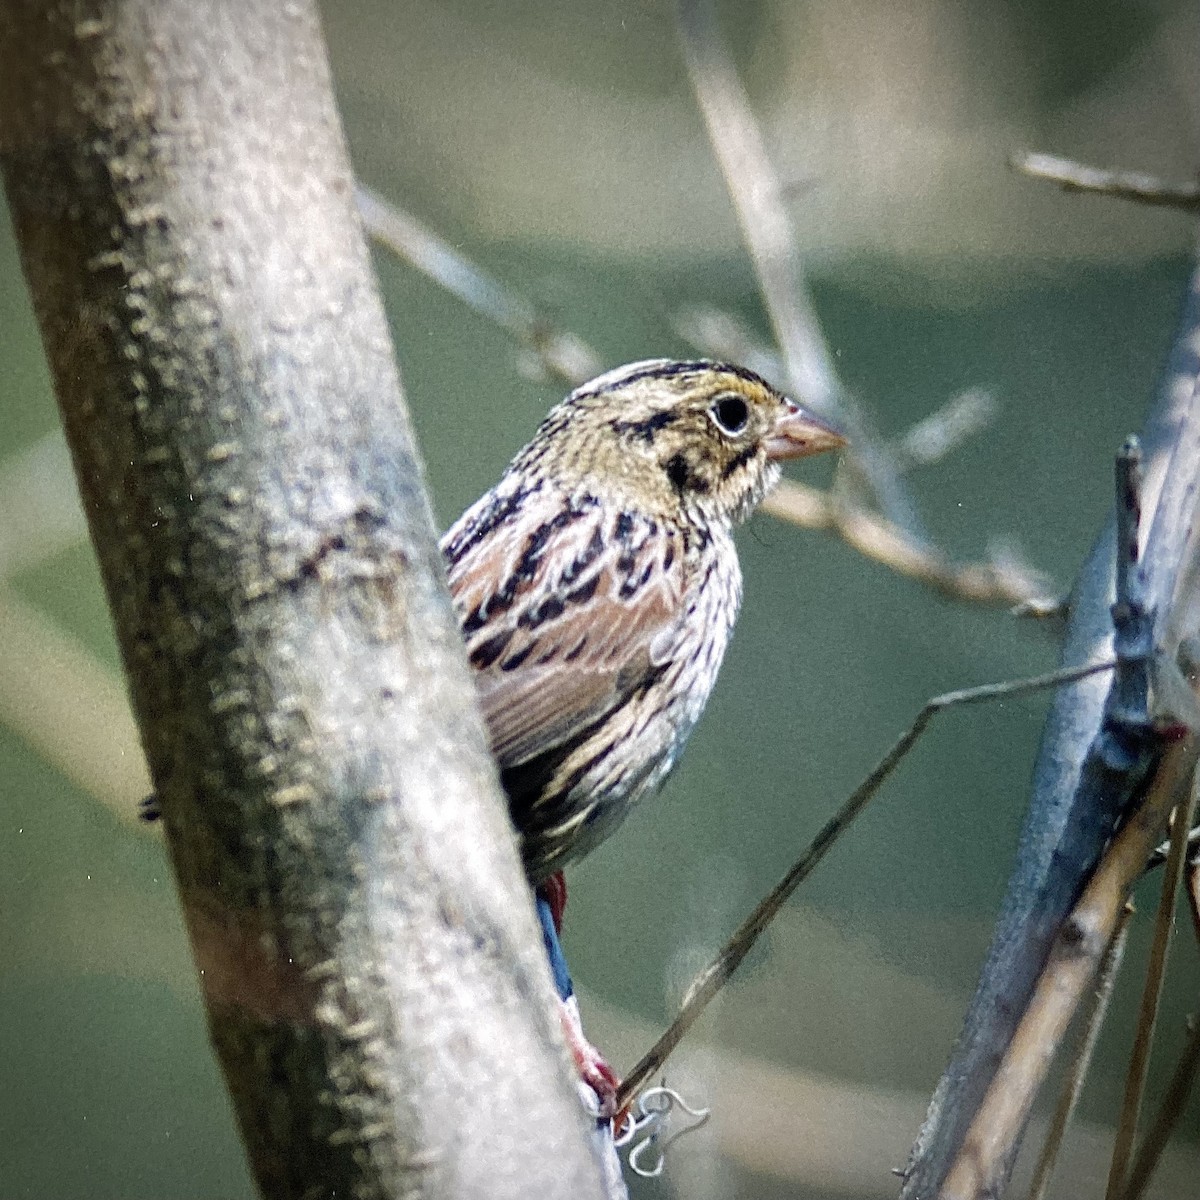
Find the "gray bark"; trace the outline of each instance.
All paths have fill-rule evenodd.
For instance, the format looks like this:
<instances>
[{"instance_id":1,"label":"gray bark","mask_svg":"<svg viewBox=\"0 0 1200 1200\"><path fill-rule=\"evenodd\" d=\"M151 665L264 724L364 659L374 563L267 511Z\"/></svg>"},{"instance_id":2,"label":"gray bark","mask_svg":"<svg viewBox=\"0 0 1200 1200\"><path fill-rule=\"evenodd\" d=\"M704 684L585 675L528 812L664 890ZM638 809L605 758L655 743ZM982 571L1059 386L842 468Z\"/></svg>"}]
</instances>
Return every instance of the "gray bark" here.
<instances>
[{"instance_id":1,"label":"gray bark","mask_svg":"<svg viewBox=\"0 0 1200 1200\"><path fill-rule=\"evenodd\" d=\"M1045 723L1015 864L985 962L949 1065L941 1076L916 1143L901 1194L902 1200L928 1200L937 1196L1023 1015L1053 942L1099 860L1117 817L1141 781L1136 773L1112 773L1098 780L1084 766L1097 738L1113 679L1099 674L1058 690ZM1177 332L1163 376L1145 419L1141 436L1150 480L1161 479L1179 437L1200 371L1197 337L1200 326L1200 272L1194 271ZM1061 666L1074 666L1111 654L1114 629L1111 611L1115 573L1115 517L1110 517L1083 565L1074 586ZM1184 561L1183 544L1175 542L1147 581L1164 615ZM1019 1146L1011 1146L1001 1179L994 1181L995 1195L1004 1191ZM1143 506L1148 525L1153 503ZM1142 548L1146 550L1147 529L1142 530Z\"/></svg>"},{"instance_id":2,"label":"gray bark","mask_svg":"<svg viewBox=\"0 0 1200 1200\"><path fill-rule=\"evenodd\" d=\"M599 1174L559 1035L551 985L448 599L379 299L353 208L352 183L315 11L310 2L162 0L56 3L0 2L0 151L7 194L164 820L209 1020L259 1186L267 1196L600 1196Z\"/></svg>"}]
</instances>

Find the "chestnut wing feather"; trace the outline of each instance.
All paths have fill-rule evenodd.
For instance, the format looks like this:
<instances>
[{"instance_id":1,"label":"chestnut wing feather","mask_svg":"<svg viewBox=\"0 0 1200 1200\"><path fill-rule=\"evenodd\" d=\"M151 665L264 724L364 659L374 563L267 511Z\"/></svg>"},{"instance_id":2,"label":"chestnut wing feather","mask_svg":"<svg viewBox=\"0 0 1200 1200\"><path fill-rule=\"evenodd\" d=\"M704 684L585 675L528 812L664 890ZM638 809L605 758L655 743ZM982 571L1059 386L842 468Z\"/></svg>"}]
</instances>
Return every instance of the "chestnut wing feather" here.
<instances>
[{"instance_id":1,"label":"chestnut wing feather","mask_svg":"<svg viewBox=\"0 0 1200 1200\"><path fill-rule=\"evenodd\" d=\"M668 570L675 555L674 535L656 522L613 512L590 498L568 502L563 496L531 494L498 525L490 527L478 511L488 498L469 510L443 540L452 592L464 630L493 751L502 769L512 769L572 741L623 703L669 660L676 643L683 609L679 570ZM483 528L481 536L470 537L471 521Z\"/></svg>"}]
</instances>

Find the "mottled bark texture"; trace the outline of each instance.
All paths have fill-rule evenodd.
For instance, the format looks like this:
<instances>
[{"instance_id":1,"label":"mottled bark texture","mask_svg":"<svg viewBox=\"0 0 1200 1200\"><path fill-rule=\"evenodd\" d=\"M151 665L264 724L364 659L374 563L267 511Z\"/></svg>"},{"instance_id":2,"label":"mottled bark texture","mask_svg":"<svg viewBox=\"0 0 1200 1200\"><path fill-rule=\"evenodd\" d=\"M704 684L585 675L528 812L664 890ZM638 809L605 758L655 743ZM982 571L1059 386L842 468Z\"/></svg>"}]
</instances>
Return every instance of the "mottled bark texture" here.
<instances>
[{"instance_id":1,"label":"mottled bark texture","mask_svg":"<svg viewBox=\"0 0 1200 1200\"><path fill-rule=\"evenodd\" d=\"M560 1041L547 971L452 617L378 295L353 209L351 179L314 6L277 0L113 0L107 3L40 3L0 2L0 150L7 193L161 807L211 1026L258 1182L268 1197L597 1197L598 1172Z\"/></svg>"}]
</instances>

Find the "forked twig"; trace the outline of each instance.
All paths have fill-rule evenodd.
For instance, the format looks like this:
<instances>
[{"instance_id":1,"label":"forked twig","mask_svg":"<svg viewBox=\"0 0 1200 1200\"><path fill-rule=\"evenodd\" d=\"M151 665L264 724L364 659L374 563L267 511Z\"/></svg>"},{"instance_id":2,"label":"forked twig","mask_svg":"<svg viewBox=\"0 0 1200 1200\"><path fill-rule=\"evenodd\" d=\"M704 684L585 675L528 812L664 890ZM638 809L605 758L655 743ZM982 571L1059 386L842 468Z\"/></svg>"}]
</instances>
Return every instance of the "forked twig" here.
<instances>
[{"instance_id":1,"label":"forked twig","mask_svg":"<svg viewBox=\"0 0 1200 1200\"><path fill-rule=\"evenodd\" d=\"M1110 829L1131 803L1137 806L1086 883L1082 895L1056 933L1016 1028L1004 1045L1000 1061L951 1162L939 1194L945 1200L973 1200L998 1193L1032 1104L1070 1021L1111 940L1133 883L1140 875L1177 796L1180 781L1187 782L1195 761L1195 739L1187 736L1161 754L1162 738L1149 720L1148 693L1154 647L1154 615L1140 537L1142 458L1140 443L1131 436L1116 457L1116 584L1111 616L1117 665L1105 704L1104 719L1087 752L1080 776L1100 784L1121 779L1122 792L1107 799L1111 807L1128 788L1129 798L1110 809L1103 826ZM1090 806L1099 810L1105 792L1097 791ZM1153 775L1142 791L1141 779L1153 764Z\"/></svg>"},{"instance_id":2,"label":"forked twig","mask_svg":"<svg viewBox=\"0 0 1200 1200\"><path fill-rule=\"evenodd\" d=\"M928 540L918 514L891 456L878 445L864 416L840 382L814 312L784 196L784 190L765 147L765 141L719 31L713 0L678 0L678 27L689 77L757 275L761 295L795 395L821 413L837 417L845 427L853 447L853 458L882 513L919 544Z\"/></svg>"},{"instance_id":3,"label":"forked twig","mask_svg":"<svg viewBox=\"0 0 1200 1200\"><path fill-rule=\"evenodd\" d=\"M1028 615L1056 615L1060 610L1060 602L1041 576L1014 563L996 562L954 563L934 547L911 540L904 531L880 515L844 501L830 493L790 480L784 480L761 502L762 511L803 528L830 531L861 554L948 597L975 603L1022 609Z\"/></svg>"},{"instance_id":4,"label":"forked twig","mask_svg":"<svg viewBox=\"0 0 1200 1200\"><path fill-rule=\"evenodd\" d=\"M1046 1075L1054 1055L1121 917L1129 890L1139 876L1175 802L1179 787L1195 766L1196 743L1187 737L1168 748L1140 807L1117 835L1071 914L1060 929L1032 997L940 1189L941 1200L961 1200L995 1194L994 1182L1026 1122L1029 1107Z\"/></svg>"},{"instance_id":5,"label":"forked twig","mask_svg":"<svg viewBox=\"0 0 1200 1200\"><path fill-rule=\"evenodd\" d=\"M942 710L1057 687L1116 667L1116 660L1111 659L1023 679L991 684L950 692L934 697L925 704L913 722L872 771L817 834L803 854L738 929L705 970L691 982L675 1020L626 1077L617 1093L616 1108L624 1108L661 1066L737 968L786 901L855 820L923 733L934 716Z\"/></svg>"},{"instance_id":6,"label":"forked twig","mask_svg":"<svg viewBox=\"0 0 1200 1200\"><path fill-rule=\"evenodd\" d=\"M1139 877L1176 796L1177 780L1189 781L1195 750L1185 719L1154 720L1149 709L1151 681L1171 677L1172 663L1158 656L1153 597L1178 573L1183 540L1192 522L1172 519L1171 511L1195 493L1188 488L1177 499L1166 483L1161 488L1143 558L1140 546L1140 445L1131 437L1116 459L1116 537L1103 540L1081 576L1068 655L1096 655L1110 642L1119 663L1107 688L1075 689L1054 701L1035 775L1034 797L1000 920L958 1044L936 1090L905 1175L904 1200L936 1196L943 1200L983 1200L1003 1193L1034 1098L1117 923L1132 882ZM1152 485L1162 482L1164 465L1183 441L1177 420L1170 440L1152 424ZM1107 603L1115 562L1117 603Z\"/></svg>"},{"instance_id":7,"label":"forked twig","mask_svg":"<svg viewBox=\"0 0 1200 1200\"><path fill-rule=\"evenodd\" d=\"M999 409L994 395L982 388L974 387L955 395L891 443L896 468L902 475L911 468L939 462L994 421ZM707 356L735 361L754 370L783 389L787 388L786 369L777 351L758 337L740 317L711 305L690 305L674 313L673 325L680 336Z\"/></svg>"},{"instance_id":8,"label":"forked twig","mask_svg":"<svg viewBox=\"0 0 1200 1200\"><path fill-rule=\"evenodd\" d=\"M799 527L830 532L864 555L951 598L976 603L1022 609L1028 615L1053 615L1060 605L1042 576L1009 562L954 563L929 543L912 537L901 526L847 498L789 480L780 484L762 505L763 511ZM368 234L540 355L546 373L572 387L598 371L598 355L573 334L556 329L536 316L535 308L485 272L454 247L404 211L361 186L358 193L361 214ZM739 328L736 335L725 327L720 345L707 344L706 351L745 363L769 377L778 376L781 366ZM927 444L922 455L931 458ZM688 337L700 338L695 329Z\"/></svg>"}]
</instances>

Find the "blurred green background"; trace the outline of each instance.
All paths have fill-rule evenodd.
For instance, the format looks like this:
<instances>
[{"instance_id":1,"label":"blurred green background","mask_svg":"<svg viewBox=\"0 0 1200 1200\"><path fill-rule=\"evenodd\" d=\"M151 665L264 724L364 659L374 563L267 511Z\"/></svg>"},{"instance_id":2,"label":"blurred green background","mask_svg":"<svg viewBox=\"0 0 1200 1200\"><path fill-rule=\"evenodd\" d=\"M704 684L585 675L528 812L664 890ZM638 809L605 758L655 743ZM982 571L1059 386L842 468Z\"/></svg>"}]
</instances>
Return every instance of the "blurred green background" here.
<instances>
[{"instance_id":1,"label":"blurred green background","mask_svg":"<svg viewBox=\"0 0 1200 1200\"><path fill-rule=\"evenodd\" d=\"M1200 116L1200 17L1188 3L756 2L724 5L722 21L781 176L795 186L792 213L824 329L846 382L893 437L968 386L989 388L1001 406L993 424L943 462L910 478L934 536L955 558L982 558L995 537L1009 540L1065 588L1109 505L1112 451L1139 421L1169 341L1189 266L1194 224L1179 215L1063 195L1010 174L1006 155L1025 146L1187 178L1194 172ZM0 650L0 947L0 1197L249 1197L252 1191L205 1032L168 868L159 841L128 819L138 800L118 733L65 775L54 763L77 723L109 721L99 696L116 677L116 653L91 553L55 493L54 404L7 223L0 228L0 565L15 596L106 667L99 681L72 658L50 707L22 679L26 639ZM676 332L681 309L712 304L767 334L753 275L691 95L666 0L329 1L325 24L352 153L361 176L598 348L606 363L695 352ZM635 1187L636 1196L889 1196L971 990L1009 867L1046 701L1034 697L946 716L792 904L668 1072L693 1101L716 1107L713 1124L678 1148L663 1179ZM932 693L1052 667L1052 630L944 600L826 538L757 516L739 538L747 584L744 614L708 713L667 789L572 875L566 941L592 1034L627 1068L668 1017L691 973L716 948ZM436 511L443 526L493 481L560 391L534 379L511 340L426 280L381 254L377 262ZM1148 890L1058 1195L1097 1195L1104 1133L1117 1108L1154 894ZM1182 936L1174 957L1151 1086L1159 1091L1200 986L1196 944ZM1153 1194L1192 1197L1199 1163L1194 1145L1174 1152ZM90 795L108 789L127 819Z\"/></svg>"}]
</instances>

